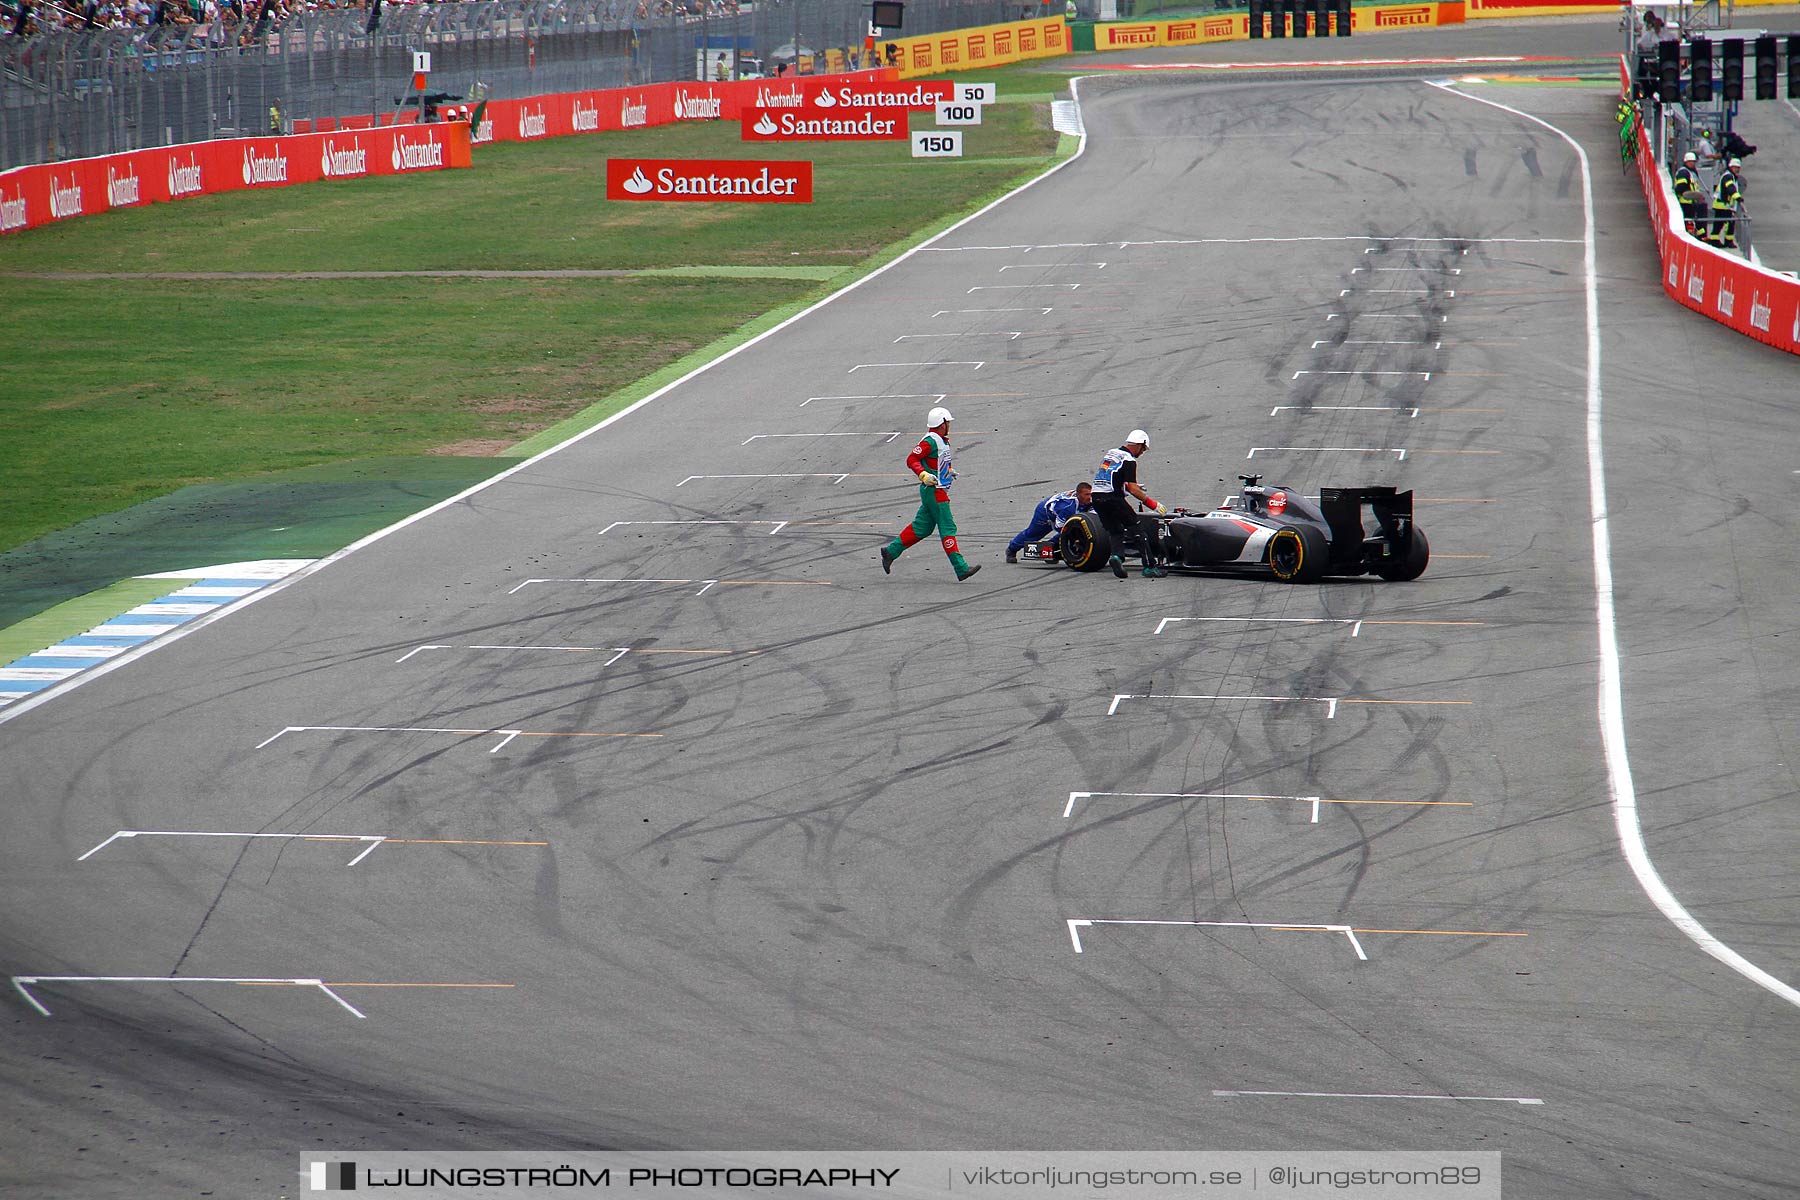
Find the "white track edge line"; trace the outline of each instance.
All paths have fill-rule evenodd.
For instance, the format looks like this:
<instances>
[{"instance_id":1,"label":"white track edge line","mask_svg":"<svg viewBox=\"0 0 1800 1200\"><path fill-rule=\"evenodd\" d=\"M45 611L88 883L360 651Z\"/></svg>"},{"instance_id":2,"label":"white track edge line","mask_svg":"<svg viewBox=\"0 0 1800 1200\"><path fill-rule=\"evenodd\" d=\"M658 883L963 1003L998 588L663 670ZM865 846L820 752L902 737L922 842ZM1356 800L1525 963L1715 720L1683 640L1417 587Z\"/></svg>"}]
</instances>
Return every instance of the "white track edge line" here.
<instances>
[{"instance_id":1,"label":"white track edge line","mask_svg":"<svg viewBox=\"0 0 1800 1200\"><path fill-rule=\"evenodd\" d=\"M1614 816L1622 853L1643 891L1672 924L1710 956L1789 1003L1800 1008L1800 991L1763 969L1709 932L1685 907L1661 878L1650 856L1642 830L1624 730L1622 676L1614 606L1602 433L1601 344L1598 313L1596 237L1592 181L1588 157L1578 142L1562 129L1530 113L1431 81L1427 86L1516 115L1556 134L1574 150L1582 167L1587 351L1586 438L1590 475L1589 498L1594 541L1595 606L1599 645L1599 682L1598 711Z\"/></svg>"},{"instance_id":2,"label":"white track edge line","mask_svg":"<svg viewBox=\"0 0 1800 1200\"><path fill-rule=\"evenodd\" d=\"M627 416L892 269L952 233L1078 160L1085 152L1089 140L1084 123L1075 153L839 290L600 421L545 450L454 495L372 533L252 593L193 620L173 627L170 631L20 701L0 707L0 725L204 627L289 586L398 531L461 502L604 429ZM1079 109L1079 84L1086 76L1071 80L1071 93Z\"/></svg>"}]
</instances>

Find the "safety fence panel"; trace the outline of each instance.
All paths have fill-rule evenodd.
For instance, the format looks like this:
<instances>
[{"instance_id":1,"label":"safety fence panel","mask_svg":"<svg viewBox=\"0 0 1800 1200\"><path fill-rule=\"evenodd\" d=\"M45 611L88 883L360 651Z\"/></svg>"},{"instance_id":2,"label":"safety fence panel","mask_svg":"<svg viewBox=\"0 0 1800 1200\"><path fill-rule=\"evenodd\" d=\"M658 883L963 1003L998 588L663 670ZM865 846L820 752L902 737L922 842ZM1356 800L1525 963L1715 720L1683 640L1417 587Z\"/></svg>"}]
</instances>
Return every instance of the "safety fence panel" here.
<instances>
[{"instance_id":1,"label":"safety fence panel","mask_svg":"<svg viewBox=\"0 0 1800 1200\"><path fill-rule=\"evenodd\" d=\"M1657 163L1647 132L1639 125L1635 160L1658 249L1664 291L1675 301L1741 333L1779 349L1800 355L1800 280L1763 268L1688 235L1669 179ZM1629 62L1620 57L1622 95L1630 96L1632 88Z\"/></svg>"},{"instance_id":2,"label":"safety fence panel","mask_svg":"<svg viewBox=\"0 0 1800 1200\"><path fill-rule=\"evenodd\" d=\"M0 234L79 216L217 193L331 180L470 167L471 140L466 124L439 124L316 134L222 140L18 168L0 174Z\"/></svg>"}]
</instances>

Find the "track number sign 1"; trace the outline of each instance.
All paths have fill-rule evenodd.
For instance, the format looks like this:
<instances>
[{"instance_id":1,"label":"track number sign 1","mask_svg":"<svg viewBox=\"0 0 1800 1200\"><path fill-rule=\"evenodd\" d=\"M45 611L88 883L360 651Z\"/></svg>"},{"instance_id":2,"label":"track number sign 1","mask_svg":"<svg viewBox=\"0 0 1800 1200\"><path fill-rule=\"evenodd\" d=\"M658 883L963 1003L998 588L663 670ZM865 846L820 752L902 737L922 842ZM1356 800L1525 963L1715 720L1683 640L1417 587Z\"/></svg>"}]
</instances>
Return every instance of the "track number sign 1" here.
<instances>
[{"instance_id":1,"label":"track number sign 1","mask_svg":"<svg viewBox=\"0 0 1800 1200\"><path fill-rule=\"evenodd\" d=\"M958 158L963 156L963 133L958 130L919 130L911 133L912 158Z\"/></svg>"}]
</instances>

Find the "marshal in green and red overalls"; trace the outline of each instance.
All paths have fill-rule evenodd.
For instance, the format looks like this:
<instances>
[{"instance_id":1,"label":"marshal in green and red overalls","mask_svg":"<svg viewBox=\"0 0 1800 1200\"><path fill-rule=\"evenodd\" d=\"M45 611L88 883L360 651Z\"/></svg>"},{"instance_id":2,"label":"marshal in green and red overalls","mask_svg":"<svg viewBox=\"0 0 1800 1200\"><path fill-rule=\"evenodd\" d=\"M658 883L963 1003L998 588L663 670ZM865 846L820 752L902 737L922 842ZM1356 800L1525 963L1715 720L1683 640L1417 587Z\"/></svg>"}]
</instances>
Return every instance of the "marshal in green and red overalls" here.
<instances>
[{"instance_id":1,"label":"marshal in green and red overalls","mask_svg":"<svg viewBox=\"0 0 1800 1200\"><path fill-rule=\"evenodd\" d=\"M928 414L928 431L906 459L908 468L918 477L921 502L913 521L881 550L882 567L886 573L904 551L936 531L941 535L942 544L959 581L968 579L981 568L967 564L958 547L955 522L949 504L948 489L955 479L949 433L952 416L947 409L938 406Z\"/></svg>"}]
</instances>

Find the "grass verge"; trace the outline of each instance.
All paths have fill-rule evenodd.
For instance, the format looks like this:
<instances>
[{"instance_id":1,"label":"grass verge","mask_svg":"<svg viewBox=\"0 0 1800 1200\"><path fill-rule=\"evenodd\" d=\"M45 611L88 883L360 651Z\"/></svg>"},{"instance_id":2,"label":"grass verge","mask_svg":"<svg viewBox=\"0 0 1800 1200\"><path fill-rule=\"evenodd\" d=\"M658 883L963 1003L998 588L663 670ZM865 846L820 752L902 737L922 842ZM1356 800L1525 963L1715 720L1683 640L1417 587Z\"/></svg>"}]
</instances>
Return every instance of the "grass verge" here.
<instances>
[{"instance_id":1,"label":"grass verge","mask_svg":"<svg viewBox=\"0 0 1800 1200\"><path fill-rule=\"evenodd\" d=\"M0 242L0 275L19 309L33 313L34 336L0 343L0 435L14 451L12 502L0 516L0 626L131 574L258 557L317 557L576 432L780 320L1041 170L1059 146L1042 103L993 107L962 162L914 162L896 145L742 146L733 127L713 124L481 149L475 170L402 180L374 179L213 198L95 217ZM620 152L643 157L811 157L818 166L815 205L629 205L603 201L604 159ZM642 276L572 279L129 279L145 272L505 270L642 270ZM127 278L98 280L26 278L56 272L117 272Z\"/></svg>"}]
</instances>

